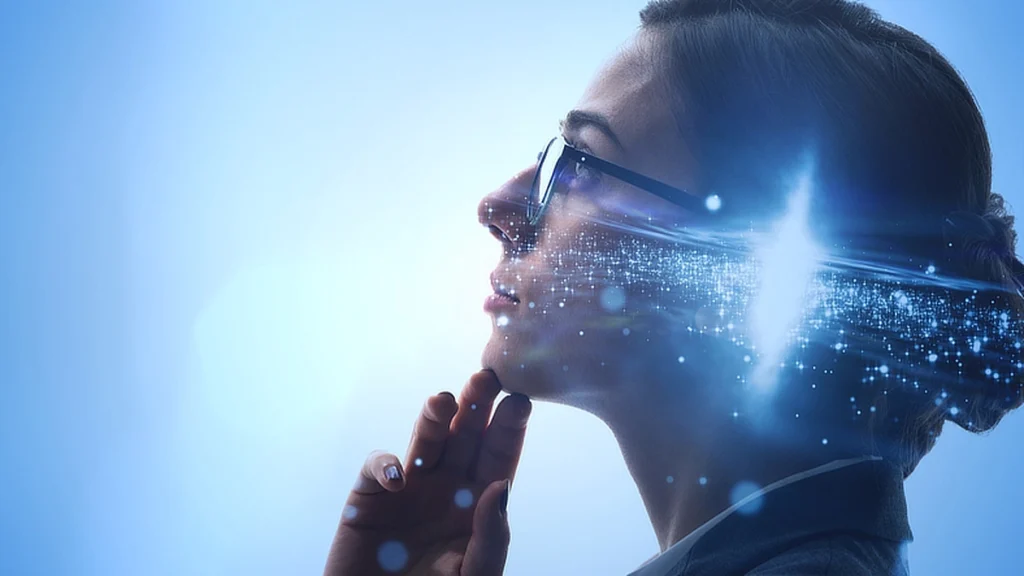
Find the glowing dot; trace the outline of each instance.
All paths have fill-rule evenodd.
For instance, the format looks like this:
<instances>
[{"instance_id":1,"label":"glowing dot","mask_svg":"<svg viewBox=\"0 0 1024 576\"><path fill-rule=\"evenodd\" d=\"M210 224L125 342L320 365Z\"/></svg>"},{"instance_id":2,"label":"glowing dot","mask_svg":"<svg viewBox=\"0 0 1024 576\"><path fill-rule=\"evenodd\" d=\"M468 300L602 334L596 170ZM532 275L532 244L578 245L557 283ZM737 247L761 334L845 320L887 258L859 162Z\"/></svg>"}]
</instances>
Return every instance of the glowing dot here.
<instances>
[{"instance_id":1,"label":"glowing dot","mask_svg":"<svg viewBox=\"0 0 1024 576\"><path fill-rule=\"evenodd\" d=\"M533 309L535 308L535 303L531 301L532 302L528 302L528 308Z\"/></svg>"},{"instance_id":2,"label":"glowing dot","mask_svg":"<svg viewBox=\"0 0 1024 576\"><path fill-rule=\"evenodd\" d=\"M900 306L906 306L908 302L908 297L902 290L898 290L891 295L896 298L897 302Z\"/></svg>"},{"instance_id":3,"label":"glowing dot","mask_svg":"<svg viewBox=\"0 0 1024 576\"><path fill-rule=\"evenodd\" d=\"M496 320L496 325L500 327L503 327L508 325L509 321L508 317L503 315L499 316Z\"/></svg>"},{"instance_id":4,"label":"glowing dot","mask_svg":"<svg viewBox=\"0 0 1024 576\"><path fill-rule=\"evenodd\" d=\"M707 478L702 476L698 479L698 483L703 486L707 484Z\"/></svg>"},{"instance_id":5,"label":"glowing dot","mask_svg":"<svg viewBox=\"0 0 1024 576\"><path fill-rule=\"evenodd\" d=\"M422 458L416 458L414 461L414 465L418 467L422 466L423 465L423 461Z\"/></svg>"},{"instance_id":6,"label":"glowing dot","mask_svg":"<svg viewBox=\"0 0 1024 576\"><path fill-rule=\"evenodd\" d=\"M927 268L927 273L929 274L933 274L936 270L935 266L933 265L929 265Z\"/></svg>"},{"instance_id":7,"label":"glowing dot","mask_svg":"<svg viewBox=\"0 0 1024 576\"><path fill-rule=\"evenodd\" d=\"M889 369L887 365L882 365L879 367L879 371L883 374L887 374L889 371Z\"/></svg>"},{"instance_id":8,"label":"glowing dot","mask_svg":"<svg viewBox=\"0 0 1024 576\"><path fill-rule=\"evenodd\" d=\"M467 508L473 505L474 498L472 493L469 489L463 488L456 491L454 498L455 505L461 508Z\"/></svg>"},{"instance_id":9,"label":"glowing dot","mask_svg":"<svg viewBox=\"0 0 1024 576\"><path fill-rule=\"evenodd\" d=\"M712 194L706 198L705 204L707 209L712 212L714 212L720 209L722 204L721 199L717 194Z\"/></svg>"},{"instance_id":10,"label":"glowing dot","mask_svg":"<svg viewBox=\"0 0 1024 576\"><path fill-rule=\"evenodd\" d=\"M841 344L843 343L836 343L834 346L835 350L840 351L838 350L842 350L843 345Z\"/></svg>"},{"instance_id":11,"label":"glowing dot","mask_svg":"<svg viewBox=\"0 0 1024 576\"><path fill-rule=\"evenodd\" d=\"M347 505L343 508L342 515L343 519L350 520L355 519L358 514L358 510L355 506Z\"/></svg>"},{"instance_id":12,"label":"glowing dot","mask_svg":"<svg viewBox=\"0 0 1024 576\"><path fill-rule=\"evenodd\" d=\"M677 359L678 363L682 364L683 363L685 362L685 357L683 356L679 356Z\"/></svg>"},{"instance_id":13,"label":"glowing dot","mask_svg":"<svg viewBox=\"0 0 1024 576\"><path fill-rule=\"evenodd\" d=\"M666 482L670 484L674 482L674 477L670 475L666 477Z\"/></svg>"},{"instance_id":14,"label":"glowing dot","mask_svg":"<svg viewBox=\"0 0 1024 576\"><path fill-rule=\"evenodd\" d=\"M745 363L749 363L751 361L751 357L748 355L744 355L743 359Z\"/></svg>"},{"instance_id":15,"label":"glowing dot","mask_svg":"<svg viewBox=\"0 0 1024 576\"><path fill-rule=\"evenodd\" d=\"M584 336L584 331L582 330L579 331L579 336Z\"/></svg>"},{"instance_id":16,"label":"glowing dot","mask_svg":"<svg viewBox=\"0 0 1024 576\"><path fill-rule=\"evenodd\" d=\"M954 406L950 408L949 412L952 416L956 416L958 415L960 411L958 407Z\"/></svg>"},{"instance_id":17,"label":"glowing dot","mask_svg":"<svg viewBox=\"0 0 1024 576\"><path fill-rule=\"evenodd\" d=\"M626 295L624 290L617 286L610 286L601 291L600 298L600 305L608 312L613 312L620 311L626 303Z\"/></svg>"},{"instance_id":18,"label":"glowing dot","mask_svg":"<svg viewBox=\"0 0 1024 576\"><path fill-rule=\"evenodd\" d=\"M875 406L871 406L869 409L869 411L873 413L876 412L876 408Z\"/></svg>"},{"instance_id":19,"label":"glowing dot","mask_svg":"<svg viewBox=\"0 0 1024 576\"><path fill-rule=\"evenodd\" d=\"M736 418L738 417L738 412L736 411L735 410L732 414L733 417Z\"/></svg>"},{"instance_id":20,"label":"glowing dot","mask_svg":"<svg viewBox=\"0 0 1024 576\"><path fill-rule=\"evenodd\" d=\"M823 446L828 444L828 440L827 438L823 438L821 442Z\"/></svg>"},{"instance_id":21,"label":"glowing dot","mask_svg":"<svg viewBox=\"0 0 1024 576\"><path fill-rule=\"evenodd\" d=\"M559 308L564 308L565 303L563 302L559 302L558 304Z\"/></svg>"},{"instance_id":22,"label":"glowing dot","mask_svg":"<svg viewBox=\"0 0 1024 576\"><path fill-rule=\"evenodd\" d=\"M624 336L628 336L630 333L630 329L628 328L623 328L622 332Z\"/></svg>"},{"instance_id":23,"label":"glowing dot","mask_svg":"<svg viewBox=\"0 0 1024 576\"><path fill-rule=\"evenodd\" d=\"M992 372L991 368L986 368L985 373L987 376L991 376L993 371Z\"/></svg>"},{"instance_id":24,"label":"glowing dot","mask_svg":"<svg viewBox=\"0 0 1024 576\"><path fill-rule=\"evenodd\" d=\"M741 481L734 486L730 493L731 504L736 505L745 499L759 492L761 488L758 484L748 481ZM760 510L763 504L763 499L759 496L752 499L748 502L737 509L738 513L746 515L754 514Z\"/></svg>"},{"instance_id":25,"label":"glowing dot","mask_svg":"<svg viewBox=\"0 0 1024 576\"><path fill-rule=\"evenodd\" d=\"M387 572L398 572L405 568L408 558L408 552L405 546L401 543L397 541L387 541L382 543L378 550L378 561L382 569Z\"/></svg>"},{"instance_id":26,"label":"glowing dot","mask_svg":"<svg viewBox=\"0 0 1024 576\"><path fill-rule=\"evenodd\" d=\"M938 355L934 353L933 353L928 356L928 361L933 363L937 361Z\"/></svg>"},{"instance_id":27,"label":"glowing dot","mask_svg":"<svg viewBox=\"0 0 1024 576\"><path fill-rule=\"evenodd\" d=\"M477 405L474 403L472 404L471 405L471 410L475 410L474 411L477 409Z\"/></svg>"},{"instance_id":28,"label":"glowing dot","mask_svg":"<svg viewBox=\"0 0 1024 576\"><path fill-rule=\"evenodd\" d=\"M973 344L972 347L973 352L977 353L980 351L981 347L981 341L976 339Z\"/></svg>"}]
</instances>

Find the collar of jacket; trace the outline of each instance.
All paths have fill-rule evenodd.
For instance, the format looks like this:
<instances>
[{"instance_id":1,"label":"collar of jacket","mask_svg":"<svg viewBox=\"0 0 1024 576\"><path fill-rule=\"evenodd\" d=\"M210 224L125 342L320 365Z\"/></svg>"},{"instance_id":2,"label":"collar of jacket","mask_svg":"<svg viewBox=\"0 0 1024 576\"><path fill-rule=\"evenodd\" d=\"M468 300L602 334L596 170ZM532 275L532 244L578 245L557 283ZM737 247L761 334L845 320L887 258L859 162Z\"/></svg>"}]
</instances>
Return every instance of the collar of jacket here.
<instances>
[{"instance_id":1,"label":"collar of jacket","mask_svg":"<svg viewBox=\"0 0 1024 576\"><path fill-rule=\"evenodd\" d=\"M900 543L912 541L913 537L909 524L901 469L897 466L884 460L868 461L807 478L761 495L760 505L756 512L745 514L738 511L731 514L700 537L670 573L691 575L743 573L802 543L830 532L859 533Z\"/></svg>"}]
</instances>

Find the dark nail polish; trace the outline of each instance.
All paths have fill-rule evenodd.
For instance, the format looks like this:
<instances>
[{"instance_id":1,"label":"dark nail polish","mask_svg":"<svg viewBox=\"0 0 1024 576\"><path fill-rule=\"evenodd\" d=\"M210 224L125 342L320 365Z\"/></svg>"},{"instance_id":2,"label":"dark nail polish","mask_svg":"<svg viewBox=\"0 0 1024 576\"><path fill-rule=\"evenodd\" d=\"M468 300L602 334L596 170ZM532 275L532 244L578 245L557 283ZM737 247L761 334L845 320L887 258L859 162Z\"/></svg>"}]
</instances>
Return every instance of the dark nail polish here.
<instances>
[{"instance_id":1,"label":"dark nail polish","mask_svg":"<svg viewBox=\"0 0 1024 576\"><path fill-rule=\"evenodd\" d=\"M396 481L400 480L401 476L399 469L394 465L389 466L384 469L385 478L389 481Z\"/></svg>"},{"instance_id":2,"label":"dark nail polish","mask_svg":"<svg viewBox=\"0 0 1024 576\"><path fill-rule=\"evenodd\" d=\"M504 489L501 496L500 505L500 511L503 516L507 513L507 507L509 495L510 487L510 481L506 480Z\"/></svg>"}]
</instances>

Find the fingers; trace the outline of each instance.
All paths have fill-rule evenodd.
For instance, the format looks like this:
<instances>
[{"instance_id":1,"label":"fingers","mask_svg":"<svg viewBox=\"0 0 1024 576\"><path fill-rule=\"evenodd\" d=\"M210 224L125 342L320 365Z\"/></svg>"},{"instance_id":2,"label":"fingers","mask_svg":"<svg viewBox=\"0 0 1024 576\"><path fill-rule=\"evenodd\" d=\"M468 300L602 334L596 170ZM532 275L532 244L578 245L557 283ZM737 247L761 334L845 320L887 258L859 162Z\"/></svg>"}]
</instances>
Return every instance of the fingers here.
<instances>
[{"instance_id":1,"label":"fingers","mask_svg":"<svg viewBox=\"0 0 1024 576\"><path fill-rule=\"evenodd\" d=\"M483 492L473 517L472 535L468 544L461 571L459 576L500 576L503 572L510 541L510 533L506 511L509 492L509 480L500 480L490 484Z\"/></svg>"},{"instance_id":2,"label":"fingers","mask_svg":"<svg viewBox=\"0 0 1024 576\"><path fill-rule=\"evenodd\" d=\"M483 443L476 466L475 478L482 482L491 482L503 479L513 479L521 454L525 437L527 424L532 408L530 400L524 395L514 394L504 398L495 411L494 415L484 434Z\"/></svg>"},{"instance_id":3,"label":"fingers","mask_svg":"<svg viewBox=\"0 0 1024 576\"><path fill-rule=\"evenodd\" d=\"M374 451L369 455L362 468L352 491L359 494L370 495L385 491L394 492L402 490L405 485L405 473L401 463L395 455L381 451Z\"/></svg>"},{"instance_id":4,"label":"fingers","mask_svg":"<svg viewBox=\"0 0 1024 576\"><path fill-rule=\"evenodd\" d=\"M442 459L443 465L460 474L469 472L470 466L475 459L496 397L502 388L494 373L489 370L483 370L473 375L461 392L457 411L451 425L452 436L448 440Z\"/></svg>"},{"instance_id":5,"label":"fingers","mask_svg":"<svg viewBox=\"0 0 1024 576\"><path fill-rule=\"evenodd\" d=\"M415 475L419 469L427 470L433 468L441 458L449 432L452 420L458 407L453 395L448 392L443 392L427 399L420 416L415 423L413 434L405 462L411 474Z\"/></svg>"}]
</instances>

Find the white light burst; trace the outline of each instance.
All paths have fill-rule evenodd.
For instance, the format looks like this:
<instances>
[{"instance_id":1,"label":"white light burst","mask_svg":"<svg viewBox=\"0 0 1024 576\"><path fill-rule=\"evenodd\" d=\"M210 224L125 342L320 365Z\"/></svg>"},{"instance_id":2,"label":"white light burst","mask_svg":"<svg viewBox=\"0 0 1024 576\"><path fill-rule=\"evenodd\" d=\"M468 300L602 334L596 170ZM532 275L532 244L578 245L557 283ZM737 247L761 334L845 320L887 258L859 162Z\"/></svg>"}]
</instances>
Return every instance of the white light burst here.
<instances>
[{"instance_id":1,"label":"white light burst","mask_svg":"<svg viewBox=\"0 0 1024 576\"><path fill-rule=\"evenodd\" d=\"M774 372L789 343L789 332L798 325L805 311L807 295L819 263L821 252L811 239L808 227L808 220L812 187L810 169L806 169L799 177L796 186L789 199L786 213L777 225L774 241L757 251L755 256L761 267L758 290L751 309L752 337L759 352L758 368L753 377L754 382L764 390L775 384Z\"/></svg>"}]
</instances>

